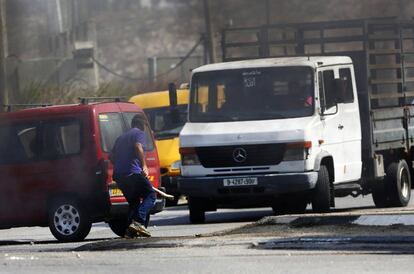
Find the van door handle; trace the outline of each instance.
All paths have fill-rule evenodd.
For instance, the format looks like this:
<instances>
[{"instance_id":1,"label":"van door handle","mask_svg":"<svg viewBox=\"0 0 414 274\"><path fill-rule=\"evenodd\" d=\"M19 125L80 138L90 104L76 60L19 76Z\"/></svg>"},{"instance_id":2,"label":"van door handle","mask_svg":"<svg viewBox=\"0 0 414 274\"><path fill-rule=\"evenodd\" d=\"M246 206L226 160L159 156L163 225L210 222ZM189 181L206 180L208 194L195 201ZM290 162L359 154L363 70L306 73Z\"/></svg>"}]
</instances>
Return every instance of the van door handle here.
<instances>
[{"instance_id":1,"label":"van door handle","mask_svg":"<svg viewBox=\"0 0 414 274\"><path fill-rule=\"evenodd\" d=\"M341 130L345 127L343 125L339 124L338 127L339 130Z\"/></svg>"}]
</instances>

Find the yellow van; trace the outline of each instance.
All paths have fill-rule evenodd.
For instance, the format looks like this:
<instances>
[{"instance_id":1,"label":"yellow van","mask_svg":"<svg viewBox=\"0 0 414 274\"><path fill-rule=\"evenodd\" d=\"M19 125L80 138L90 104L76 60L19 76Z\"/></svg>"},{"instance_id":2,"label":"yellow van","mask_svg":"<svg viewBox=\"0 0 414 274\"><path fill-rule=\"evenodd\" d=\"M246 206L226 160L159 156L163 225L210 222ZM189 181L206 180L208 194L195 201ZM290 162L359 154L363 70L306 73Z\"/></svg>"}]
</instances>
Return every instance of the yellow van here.
<instances>
[{"instance_id":1,"label":"yellow van","mask_svg":"<svg viewBox=\"0 0 414 274\"><path fill-rule=\"evenodd\" d=\"M161 185L166 188L167 192L175 196L174 201L167 201L167 205L176 205L180 196L177 186L177 179L180 173L179 134L186 121L187 116L188 94L188 88L181 88L176 91L177 97L177 104L176 109L179 115L173 119L170 105L169 90L164 91L154 92L141 94L131 97L129 101L134 103L144 110L147 116L155 135L160 163L161 179Z\"/></svg>"}]
</instances>

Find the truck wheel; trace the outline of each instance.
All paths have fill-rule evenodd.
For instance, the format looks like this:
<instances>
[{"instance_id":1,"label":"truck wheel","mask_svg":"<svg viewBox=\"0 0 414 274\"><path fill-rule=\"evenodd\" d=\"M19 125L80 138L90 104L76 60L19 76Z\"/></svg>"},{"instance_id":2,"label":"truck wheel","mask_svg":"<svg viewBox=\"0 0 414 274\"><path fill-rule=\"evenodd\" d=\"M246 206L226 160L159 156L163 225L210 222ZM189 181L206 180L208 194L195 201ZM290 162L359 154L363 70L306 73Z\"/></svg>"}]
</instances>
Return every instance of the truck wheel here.
<instances>
[{"instance_id":1,"label":"truck wheel","mask_svg":"<svg viewBox=\"0 0 414 274\"><path fill-rule=\"evenodd\" d=\"M203 200L199 198L189 197L189 218L191 223L196 224L204 223L205 221L205 211L203 205Z\"/></svg>"},{"instance_id":2,"label":"truck wheel","mask_svg":"<svg viewBox=\"0 0 414 274\"><path fill-rule=\"evenodd\" d=\"M388 189L390 204L390 206L401 207L405 207L409 203L411 194L411 182L410 171L408 165L405 160L400 160L398 163L396 162L390 164L387 169L387 175L385 179L386 189Z\"/></svg>"},{"instance_id":3,"label":"truck wheel","mask_svg":"<svg viewBox=\"0 0 414 274\"><path fill-rule=\"evenodd\" d=\"M126 230L128 227L128 221L127 216L123 217L117 217L109 221L108 224L111 230L118 236L123 237L125 234Z\"/></svg>"},{"instance_id":4,"label":"truck wheel","mask_svg":"<svg viewBox=\"0 0 414 274\"><path fill-rule=\"evenodd\" d=\"M84 240L90 231L92 224L88 213L84 207L78 200L71 198L61 198L63 199L58 199L52 202L48 214L48 221L50 230L54 237L58 240L62 242L69 242L80 241Z\"/></svg>"},{"instance_id":5,"label":"truck wheel","mask_svg":"<svg viewBox=\"0 0 414 274\"><path fill-rule=\"evenodd\" d=\"M405 160L401 160L398 162L394 162L390 164L387 168L386 173L386 177L373 188L372 192L373 200L377 208L396 206L394 207L402 207L406 206L409 202L411 194L411 178L409 169L407 164Z\"/></svg>"},{"instance_id":6,"label":"truck wheel","mask_svg":"<svg viewBox=\"0 0 414 274\"><path fill-rule=\"evenodd\" d=\"M312 207L313 211L318 213L329 212L331 203L332 202L331 193L331 189L329 175L327 167L323 165L321 165L319 170L318 173L318 177L315 189L313 190L312 201Z\"/></svg>"}]
</instances>

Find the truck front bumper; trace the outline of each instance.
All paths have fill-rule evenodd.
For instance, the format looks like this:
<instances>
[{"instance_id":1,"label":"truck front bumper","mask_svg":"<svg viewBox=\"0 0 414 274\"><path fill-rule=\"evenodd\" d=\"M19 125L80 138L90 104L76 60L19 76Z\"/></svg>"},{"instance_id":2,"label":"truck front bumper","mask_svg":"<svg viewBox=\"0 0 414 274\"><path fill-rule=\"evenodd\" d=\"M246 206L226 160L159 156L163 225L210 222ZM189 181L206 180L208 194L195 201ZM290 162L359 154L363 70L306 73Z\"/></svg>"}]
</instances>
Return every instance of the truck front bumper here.
<instances>
[{"instance_id":1,"label":"truck front bumper","mask_svg":"<svg viewBox=\"0 0 414 274\"><path fill-rule=\"evenodd\" d=\"M226 176L208 177L180 177L178 183L179 191L185 195L189 196L198 197L209 198L213 199L218 198L244 196L276 196L282 194L308 191L315 188L317 180L317 172L313 172L296 173L262 174L235 176L230 175ZM225 186L224 181L226 179L237 179L240 178L257 178L257 184L253 185L233 186Z\"/></svg>"}]
</instances>

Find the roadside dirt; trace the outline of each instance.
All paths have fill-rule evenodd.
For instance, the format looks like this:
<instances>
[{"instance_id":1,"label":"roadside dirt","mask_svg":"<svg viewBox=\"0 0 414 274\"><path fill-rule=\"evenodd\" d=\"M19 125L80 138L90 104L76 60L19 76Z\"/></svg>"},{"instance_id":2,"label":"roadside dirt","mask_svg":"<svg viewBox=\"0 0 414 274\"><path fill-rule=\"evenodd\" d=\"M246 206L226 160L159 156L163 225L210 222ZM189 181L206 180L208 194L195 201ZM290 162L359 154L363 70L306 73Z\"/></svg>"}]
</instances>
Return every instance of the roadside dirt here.
<instances>
[{"instance_id":1,"label":"roadside dirt","mask_svg":"<svg viewBox=\"0 0 414 274\"><path fill-rule=\"evenodd\" d=\"M300 217L288 223L279 223L276 217L267 217L257 222L234 229L205 235L200 236L220 236L241 237L244 235L251 237L291 237L314 236L414 236L414 226L401 225L381 226L365 226L352 224L354 217L345 216L340 216L336 217L314 217L310 218L306 217Z\"/></svg>"}]
</instances>

